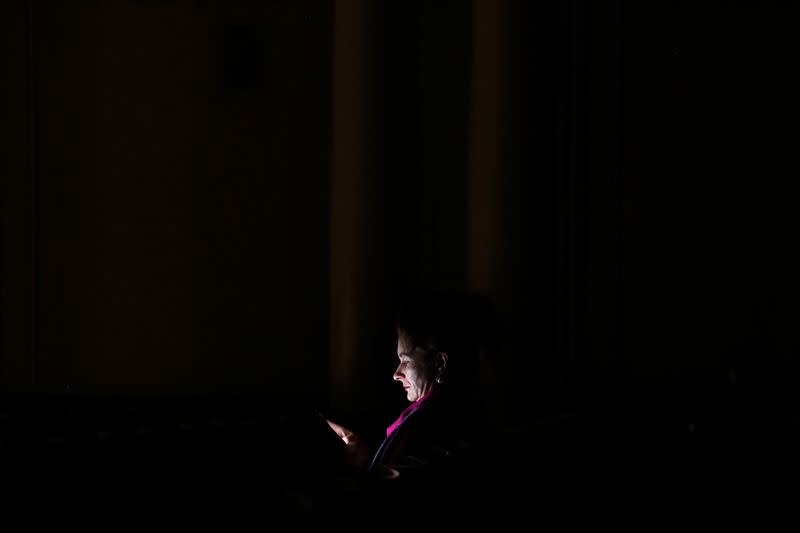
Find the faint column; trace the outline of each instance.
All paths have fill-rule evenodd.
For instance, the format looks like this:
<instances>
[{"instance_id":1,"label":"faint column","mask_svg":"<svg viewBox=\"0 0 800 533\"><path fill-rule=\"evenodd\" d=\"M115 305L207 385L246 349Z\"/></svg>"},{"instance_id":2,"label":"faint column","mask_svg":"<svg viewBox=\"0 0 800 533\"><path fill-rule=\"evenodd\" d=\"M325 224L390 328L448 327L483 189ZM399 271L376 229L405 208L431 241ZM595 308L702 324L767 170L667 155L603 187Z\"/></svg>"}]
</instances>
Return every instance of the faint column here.
<instances>
[{"instance_id":1,"label":"faint column","mask_svg":"<svg viewBox=\"0 0 800 533\"><path fill-rule=\"evenodd\" d=\"M509 153L510 117L509 94L511 90L509 22L510 7L508 0L475 0L473 4L473 45L471 129L470 134L470 175L468 209L467 281L470 289L496 294L502 279L502 264L507 244L504 240L503 217L504 196L511 168Z\"/></svg>"},{"instance_id":2,"label":"faint column","mask_svg":"<svg viewBox=\"0 0 800 533\"><path fill-rule=\"evenodd\" d=\"M376 60L374 32L377 5L369 0L336 1L333 64L333 99L330 252L331 278L331 312L330 335L331 369L331 403L338 412L352 411L359 400L359 389L365 382L366 371L370 366L364 358L368 358L371 305L370 295L380 288L375 263L379 258L381 228L377 227L378 198L381 194L377 172L376 105Z\"/></svg>"}]
</instances>

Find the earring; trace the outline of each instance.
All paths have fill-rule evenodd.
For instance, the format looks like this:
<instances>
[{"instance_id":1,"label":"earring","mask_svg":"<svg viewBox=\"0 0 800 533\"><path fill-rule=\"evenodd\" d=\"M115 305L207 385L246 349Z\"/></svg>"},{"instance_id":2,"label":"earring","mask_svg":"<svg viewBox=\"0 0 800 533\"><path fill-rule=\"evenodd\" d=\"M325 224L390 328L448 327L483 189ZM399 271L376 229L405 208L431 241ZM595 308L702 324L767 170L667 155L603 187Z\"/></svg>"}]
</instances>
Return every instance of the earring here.
<instances>
[{"instance_id":1,"label":"earring","mask_svg":"<svg viewBox=\"0 0 800 533\"><path fill-rule=\"evenodd\" d=\"M436 380L435 378L436 383L441 384L443 383L443 371L440 369L437 373Z\"/></svg>"}]
</instances>

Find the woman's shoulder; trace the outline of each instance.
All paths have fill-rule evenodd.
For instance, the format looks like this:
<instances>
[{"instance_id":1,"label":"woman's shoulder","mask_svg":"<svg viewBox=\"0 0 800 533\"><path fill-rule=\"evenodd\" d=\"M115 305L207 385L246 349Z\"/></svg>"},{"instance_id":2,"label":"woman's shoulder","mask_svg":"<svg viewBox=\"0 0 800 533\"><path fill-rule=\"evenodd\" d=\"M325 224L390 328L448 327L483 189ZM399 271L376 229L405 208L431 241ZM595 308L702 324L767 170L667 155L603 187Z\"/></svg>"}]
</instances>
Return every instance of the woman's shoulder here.
<instances>
[{"instance_id":1,"label":"woman's shoulder","mask_svg":"<svg viewBox=\"0 0 800 533\"><path fill-rule=\"evenodd\" d=\"M479 444L480 424L471 419L469 410L465 404L459 408L440 402L432 402L417 410L405 420L402 426L398 427L391 443L387 443L387 448L380 458L380 462L389 466L401 468L407 478L431 475L438 479L444 473L470 463L476 455Z\"/></svg>"},{"instance_id":2,"label":"woman's shoulder","mask_svg":"<svg viewBox=\"0 0 800 533\"><path fill-rule=\"evenodd\" d=\"M458 397L450 394L438 394L433 396L427 401L422 403L404 423L402 429L406 434L406 438L417 438L423 441L438 441L461 438L469 434L471 428L476 427L479 409L476 400L469 396Z\"/></svg>"},{"instance_id":3,"label":"woman's shoulder","mask_svg":"<svg viewBox=\"0 0 800 533\"><path fill-rule=\"evenodd\" d=\"M476 394L468 390L445 385L441 385L423 401L417 410L417 412L427 413L431 416L464 417L468 417L479 411L479 399Z\"/></svg>"}]
</instances>

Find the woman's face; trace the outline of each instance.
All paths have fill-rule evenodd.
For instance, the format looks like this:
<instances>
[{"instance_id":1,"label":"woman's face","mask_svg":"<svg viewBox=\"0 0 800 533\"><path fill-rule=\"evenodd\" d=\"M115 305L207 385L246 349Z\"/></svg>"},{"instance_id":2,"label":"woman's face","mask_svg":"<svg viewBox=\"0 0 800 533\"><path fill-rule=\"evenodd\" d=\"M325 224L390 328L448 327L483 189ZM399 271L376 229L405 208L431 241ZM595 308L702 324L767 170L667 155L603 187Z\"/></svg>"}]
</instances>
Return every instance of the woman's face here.
<instances>
[{"instance_id":1,"label":"woman's face","mask_svg":"<svg viewBox=\"0 0 800 533\"><path fill-rule=\"evenodd\" d=\"M399 364L392 378L402 383L407 395L408 401L414 402L430 391L435 381L435 367L433 358L429 358L422 348L413 348L404 336L399 336L397 346L397 355L399 359Z\"/></svg>"}]
</instances>

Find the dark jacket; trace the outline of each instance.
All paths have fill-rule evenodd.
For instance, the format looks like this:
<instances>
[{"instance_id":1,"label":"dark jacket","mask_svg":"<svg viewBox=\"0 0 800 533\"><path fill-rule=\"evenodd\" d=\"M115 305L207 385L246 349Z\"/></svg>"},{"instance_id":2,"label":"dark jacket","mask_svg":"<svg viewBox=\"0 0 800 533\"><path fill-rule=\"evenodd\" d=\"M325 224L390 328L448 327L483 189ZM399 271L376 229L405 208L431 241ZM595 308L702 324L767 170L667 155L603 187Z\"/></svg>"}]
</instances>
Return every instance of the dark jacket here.
<instances>
[{"instance_id":1,"label":"dark jacket","mask_svg":"<svg viewBox=\"0 0 800 533\"><path fill-rule=\"evenodd\" d=\"M477 421L477 403L471 394L439 384L432 393L420 403L419 407L405 418L390 435L385 438L373 456L368 469L373 470L376 465L395 465L408 464L414 460L428 462L446 455L451 456L456 449L462 448L474 439Z\"/></svg>"}]
</instances>

